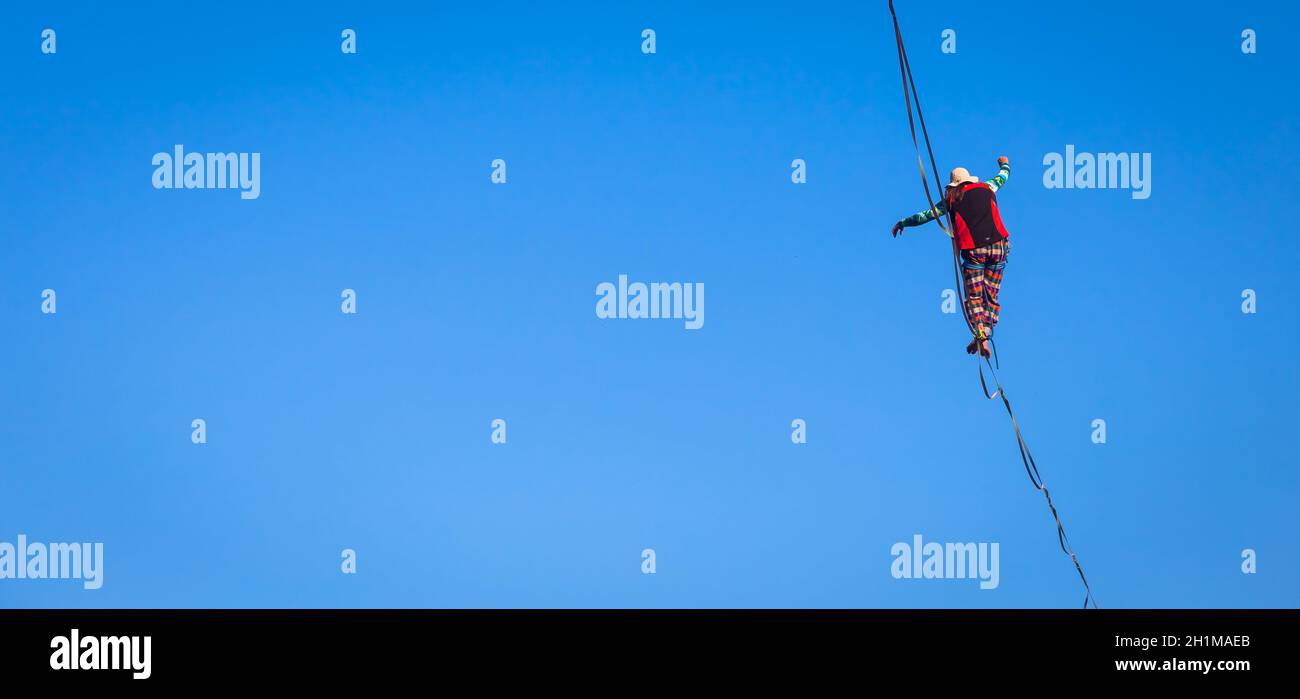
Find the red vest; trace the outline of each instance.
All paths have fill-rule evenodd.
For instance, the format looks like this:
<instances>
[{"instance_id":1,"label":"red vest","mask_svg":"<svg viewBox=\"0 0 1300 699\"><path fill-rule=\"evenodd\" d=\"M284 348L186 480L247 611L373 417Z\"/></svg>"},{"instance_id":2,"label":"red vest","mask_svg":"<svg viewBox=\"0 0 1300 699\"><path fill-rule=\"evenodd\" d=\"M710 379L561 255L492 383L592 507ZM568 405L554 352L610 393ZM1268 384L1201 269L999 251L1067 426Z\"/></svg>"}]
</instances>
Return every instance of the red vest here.
<instances>
[{"instance_id":1,"label":"red vest","mask_svg":"<svg viewBox=\"0 0 1300 699\"><path fill-rule=\"evenodd\" d=\"M966 250L982 247L1009 238L1009 233L1004 226L999 214L994 191L986 183L976 182L960 185L961 199L954 204L953 199L959 188L953 187L948 189L948 209L952 217L955 237L961 249Z\"/></svg>"}]
</instances>

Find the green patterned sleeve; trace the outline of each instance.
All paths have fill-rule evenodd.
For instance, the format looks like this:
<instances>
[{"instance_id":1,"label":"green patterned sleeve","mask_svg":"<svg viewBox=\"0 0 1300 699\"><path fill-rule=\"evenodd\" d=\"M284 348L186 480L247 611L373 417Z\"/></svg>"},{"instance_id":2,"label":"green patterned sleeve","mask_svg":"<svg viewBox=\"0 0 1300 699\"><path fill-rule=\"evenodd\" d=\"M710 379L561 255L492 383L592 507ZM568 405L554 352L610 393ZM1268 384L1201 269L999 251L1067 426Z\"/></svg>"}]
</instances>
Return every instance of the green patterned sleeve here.
<instances>
[{"instance_id":1,"label":"green patterned sleeve","mask_svg":"<svg viewBox=\"0 0 1300 699\"><path fill-rule=\"evenodd\" d=\"M1006 182L1009 178L1010 172L1010 167L1008 162L1000 165L999 171L997 175L991 179L985 182L994 192L998 191Z\"/></svg>"},{"instance_id":2,"label":"green patterned sleeve","mask_svg":"<svg viewBox=\"0 0 1300 699\"><path fill-rule=\"evenodd\" d=\"M946 202L941 198L933 210L927 209L905 218L899 222L905 227L909 227L918 226L927 223L935 218L946 214Z\"/></svg>"}]
</instances>

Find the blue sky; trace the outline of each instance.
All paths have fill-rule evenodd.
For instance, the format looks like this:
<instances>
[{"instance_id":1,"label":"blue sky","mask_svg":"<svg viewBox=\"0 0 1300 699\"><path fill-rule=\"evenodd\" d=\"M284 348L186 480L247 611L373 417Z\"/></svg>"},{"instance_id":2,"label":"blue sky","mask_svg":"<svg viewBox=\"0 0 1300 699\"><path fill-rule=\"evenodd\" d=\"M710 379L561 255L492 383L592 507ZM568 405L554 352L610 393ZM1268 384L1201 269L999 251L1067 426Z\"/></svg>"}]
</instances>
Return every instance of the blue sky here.
<instances>
[{"instance_id":1,"label":"blue sky","mask_svg":"<svg viewBox=\"0 0 1300 699\"><path fill-rule=\"evenodd\" d=\"M495 3L490 13L470 4L309 3L300 6L53 3L9 8L0 30L0 242L0 493L0 540L104 542L105 586L92 592L71 581L0 580L0 607L1075 607L1083 594L1042 499L1026 479L1005 414L982 397L960 317L940 312L942 290L953 287L947 239L932 225L891 240L889 225L924 206L907 129L886 2L864 3ZM941 170L960 164L988 177L1006 154L1014 171L998 199L1013 242L999 335L1005 385L1102 607L1294 607L1298 602L1296 416L1293 196L1297 8L1283 2L1188 3L1176 14L1156 3L898 3ZM154 190L151 157L178 144L195 151L261 152L261 198L246 202L232 191ZM598 320L593 289L623 273L635 280L705 283L706 326L689 332L676 320ZM1001 584L985 591L972 580L894 580L890 547L919 533L929 542L998 542ZM1134 201L1126 190L1046 190L1042 158L1070 144L1082 151L1151 153L1152 197ZM341 29L358 31L358 54L339 51ZM339 312L343 288L358 291L358 314ZM208 443L190 443L192 419L207 420ZM57 54L40 53L40 32L57 30ZM357 551L358 573L339 572L343 548ZM40 313L44 288L57 290L58 314ZM508 184L489 181L494 158L508 162ZM490 443L494 418L508 421L508 443ZM790 442L794 418L807 420L808 444ZM792 159L807 161L807 184L791 184ZM657 31L657 53L640 53L642 29ZM641 574L642 549L656 549L657 573ZM1242 54L1242 29L1257 31L1258 53ZM1107 421L1107 444L1092 444L1092 420ZM1258 573L1240 571L1245 548L1258 552ZM940 52L942 30L957 32L957 53ZM1256 290L1258 313L1242 313L1242 290Z\"/></svg>"}]
</instances>

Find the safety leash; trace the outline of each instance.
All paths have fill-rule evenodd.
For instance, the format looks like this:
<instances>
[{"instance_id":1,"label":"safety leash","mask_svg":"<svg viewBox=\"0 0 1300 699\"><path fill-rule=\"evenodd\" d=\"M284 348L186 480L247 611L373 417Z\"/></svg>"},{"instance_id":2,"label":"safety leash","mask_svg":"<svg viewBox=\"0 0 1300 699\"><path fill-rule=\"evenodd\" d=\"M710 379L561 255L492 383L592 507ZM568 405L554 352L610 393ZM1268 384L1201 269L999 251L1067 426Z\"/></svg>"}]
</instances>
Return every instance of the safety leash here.
<instances>
[{"instance_id":1,"label":"safety leash","mask_svg":"<svg viewBox=\"0 0 1300 699\"><path fill-rule=\"evenodd\" d=\"M991 400L1000 397L1011 421L1023 464L1034 488L1043 494L1056 524L1060 548L1071 558L1085 589L1084 607L1099 608L1077 556L1069 540L1056 507L1042 478L1032 454L1024 438L1009 400L996 372L1000 365L996 358L996 345L971 320L963 302L961 306L963 319L977 341L988 339L995 360L977 354L982 364L977 363L981 387L986 399ZM894 28L901 75L910 130L926 197L931 211L937 212L937 207L931 194L917 136L916 122L919 122L937 187L942 192L942 183L924 119L893 2L889 0L889 7ZM952 241L954 273L957 288L964 288L960 273L960 248L953 234L936 215L934 220ZM986 366L997 390L990 394L984 372ZM913 102L915 102L915 122L913 116Z\"/></svg>"}]
</instances>

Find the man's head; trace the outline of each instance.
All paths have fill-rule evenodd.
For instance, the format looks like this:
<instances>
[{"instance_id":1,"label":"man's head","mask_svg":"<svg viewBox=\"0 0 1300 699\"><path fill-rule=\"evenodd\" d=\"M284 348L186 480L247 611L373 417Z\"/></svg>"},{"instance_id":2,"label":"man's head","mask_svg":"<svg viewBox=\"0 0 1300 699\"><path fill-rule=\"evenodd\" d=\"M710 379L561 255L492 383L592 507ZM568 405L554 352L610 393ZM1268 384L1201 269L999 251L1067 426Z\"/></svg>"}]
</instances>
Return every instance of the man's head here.
<instances>
[{"instance_id":1,"label":"man's head","mask_svg":"<svg viewBox=\"0 0 1300 699\"><path fill-rule=\"evenodd\" d=\"M974 183L980 180L976 177L972 176L966 168L962 167L955 167L950 174L950 181L947 187L955 187L967 183Z\"/></svg>"}]
</instances>

